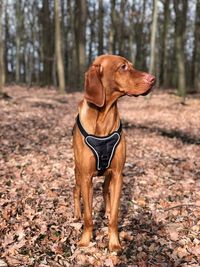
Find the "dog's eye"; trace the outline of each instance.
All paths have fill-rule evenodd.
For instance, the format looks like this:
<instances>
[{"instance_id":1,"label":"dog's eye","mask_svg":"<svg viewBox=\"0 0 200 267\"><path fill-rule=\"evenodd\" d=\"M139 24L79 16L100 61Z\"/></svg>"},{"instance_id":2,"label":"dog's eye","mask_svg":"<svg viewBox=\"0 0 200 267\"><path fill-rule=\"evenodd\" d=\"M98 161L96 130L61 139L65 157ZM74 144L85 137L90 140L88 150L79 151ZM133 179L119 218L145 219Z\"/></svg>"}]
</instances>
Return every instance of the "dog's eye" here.
<instances>
[{"instance_id":1,"label":"dog's eye","mask_svg":"<svg viewBox=\"0 0 200 267\"><path fill-rule=\"evenodd\" d=\"M122 64L120 67L120 69L124 71L128 70L128 65L126 64Z\"/></svg>"}]
</instances>

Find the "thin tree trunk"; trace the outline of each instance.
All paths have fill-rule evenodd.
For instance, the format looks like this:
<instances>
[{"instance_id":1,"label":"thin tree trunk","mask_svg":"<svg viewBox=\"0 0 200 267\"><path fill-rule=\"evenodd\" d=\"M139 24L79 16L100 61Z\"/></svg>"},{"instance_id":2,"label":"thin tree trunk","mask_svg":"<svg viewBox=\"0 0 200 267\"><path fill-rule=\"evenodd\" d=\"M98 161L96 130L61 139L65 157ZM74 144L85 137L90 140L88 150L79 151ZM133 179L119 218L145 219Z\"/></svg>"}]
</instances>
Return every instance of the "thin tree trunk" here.
<instances>
[{"instance_id":1,"label":"thin tree trunk","mask_svg":"<svg viewBox=\"0 0 200 267\"><path fill-rule=\"evenodd\" d=\"M158 11L158 0L154 0L153 17L152 27L151 31L151 35L150 52L150 64L149 71L151 74L155 74L156 70L155 62L156 58L156 37L157 27Z\"/></svg>"},{"instance_id":2,"label":"thin tree trunk","mask_svg":"<svg viewBox=\"0 0 200 267\"><path fill-rule=\"evenodd\" d=\"M26 80L25 80L28 87L31 87L32 83L32 79L33 67L33 56L30 50L30 46L29 48L27 48L25 56L25 66L26 70L25 75Z\"/></svg>"},{"instance_id":3,"label":"thin tree trunk","mask_svg":"<svg viewBox=\"0 0 200 267\"><path fill-rule=\"evenodd\" d=\"M64 93L65 91L65 84L64 67L62 55L62 43L61 38L60 19L60 13L59 15L60 9L59 0L54 0L55 18L55 47L56 61L58 78L59 90L60 93Z\"/></svg>"},{"instance_id":4,"label":"thin tree trunk","mask_svg":"<svg viewBox=\"0 0 200 267\"><path fill-rule=\"evenodd\" d=\"M135 27L135 34L136 50L136 54L135 59L137 67L137 68L145 70L147 69L146 66L146 49L145 44L146 44L144 28L145 28L145 26L146 8L147 1L143 0L142 7L142 13L141 20L139 16L136 17L137 21ZM132 4L132 12L136 12L136 8L135 4Z\"/></svg>"},{"instance_id":5,"label":"thin tree trunk","mask_svg":"<svg viewBox=\"0 0 200 267\"><path fill-rule=\"evenodd\" d=\"M2 22L3 16L3 0L0 0L0 90L1 92L5 82L5 74L4 57L4 49L3 32L3 20Z\"/></svg>"},{"instance_id":6,"label":"thin tree trunk","mask_svg":"<svg viewBox=\"0 0 200 267\"><path fill-rule=\"evenodd\" d=\"M86 27L87 9L87 4L86 0L82 0L81 3L81 17L80 24L81 22L80 36L79 51L79 55L80 71L81 77L82 77L86 67L86 34L85 35ZM81 80L81 86L82 84L82 78Z\"/></svg>"},{"instance_id":7,"label":"thin tree trunk","mask_svg":"<svg viewBox=\"0 0 200 267\"><path fill-rule=\"evenodd\" d=\"M95 30L94 26L96 21L96 11L95 7L96 5L95 2L92 6L92 10L89 11L90 23L89 27L90 29L90 35L89 50L88 61L88 65L90 65L93 59L93 47L95 43ZM103 53L102 52L100 48L101 45L99 43L98 49L99 47L99 55ZM101 38L100 35L99 38Z\"/></svg>"},{"instance_id":8,"label":"thin tree trunk","mask_svg":"<svg viewBox=\"0 0 200 267\"><path fill-rule=\"evenodd\" d=\"M116 4L116 0L111 0L111 6L110 21L111 19L109 34L109 54L115 54L116 52L116 48L115 44L116 44L115 40L116 36L115 28L116 16L115 6Z\"/></svg>"},{"instance_id":9,"label":"thin tree trunk","mask_svg":"<svg viewBox=\"0 0 200 267\"><path fill-rule=\"evenodd\" d=\"M163 88L167 87L167 78L168 80L167 73L167 39L168 29L170 10L169 8L170 4L170 0L166 1L164 1L164 21L162 38L161 45L161 50L160 67L160 73L159 82L160 86L165 87Z\"/></svg>"},{"instance_id":10,"label":"thin tree trunk","mask_svg":"<svg viewBox=\"0 0 200 267\"><path fill-rule=\"evenodd\" d=\"M3 19L4 5L4 1L2 0L0 0L0 98L9 99L11 98L7 93L3 92L3 88L5 81L5 73L4 56L4 48L3 31Z\"/></svg>"},{"instance_id":11,"label":"thin tree trunk","mask_svg":"<svg viewBox=\"0 0 200 267\"><path fill-rule=\"evenodd\" d=\"M38 50L37 43L39 38L38 37L38 32L35 28L35 24L36 25L38 26L37 22L38 8L37 4L35 1L33 4L33 15L34 17L32 21L31 28L31 33L32 47L33 51L35 51L38 55L37 57L32 54L34 53L31 53L31 62L30 77L29 86L32 86L33 83L39 84L39 73L38 68L39 70L39 65L37 62L41 59L38 59L39 55Z\"/></svg>"},{"instance_id":12,"label":"thin tree trunk","mask_svg":"<svg viewBox=\"0 0 200 267\"><path fill-rule=\"evenodd\" d=\"M191 81L195 92L200 92L200 15L199 17L200 11L200 0L196 0L196 14L195 21L194 40L193 50L192 67L192 77Z\"/></svg>"},{"instance_id":13,"label":"thin tree trunk","mask_svg":"<svg viewBox=\"0 0 200 267\"><path fill-rule=\"evenodd\" d=\"M187 11L188 1L186 0L174 0L174 8L176 16L175 23L175 31L176 55L178 70L178 92L179 94L182 98L182 103L185 103L186 91L186 80L185 75L186 77L185 68L185 52L184 54L186 24L187 15Z\"/></svg>"},{"instance_id":14,"label":"thin tree trunk","mask_svg":"<svg viewBox=\"0 0 200 267\"><path fill-rule=\"evenodd\" d=\"M104 54L103 53L103 48L104 44L103 43L104 27L103 23L104 19L104 13L103 0L99 0L99 25L98 40L98 55Z\"/></svg>"},{"instance_id":15,"label":"thin tree trunk","mask_svg":"<svg viewBox=\"0 0 200 267\"><path fill-rule=\"evenodd\" d=\"M120 19L119 26L120 24L119 29L118 36L119 36L118 40L119 44L119 54L123 56L125 56L125 24L124 20L125 14L125 10L126 0L121 0L120 4L120 8L119 21Z\"/></svg>"},{"instance_id":16,"label":"thin tree trunk","mask_svg":"<svg viewBox=\"0 0 200 267\"><path fill-rule=\"evenodd\" d=\"M16 36L16 59L15 74L15 78L17 83L21 82L20 81L20 37L18 36Z\"/></svg>"},{"instance_id":17,"label":"thin tree trunk","mask_svg":"<svg viewBox=\"0 0 200 267\"><path fill-rule=\"evenodd\" d=\"M76 78L78 82L77 86L80 90L83 84L83 76L86 66L86 29L87 9L87 4L86 0L76 0L75 7L75 34L76 52L77 72L77 76Z\"/></svg>"},{"instance_id":18,"label":"thin tree trunk","mask_svg":"<svg viewBox=\"0 0 200 267\"><path fill-rule=\"evenodd\" d=\"M8 4L7 0L5 0L4 3L4 8L5 12L4 10L5 18L5 31L4 36L5 34L4 41L4 60L5 76L5 81L6 83L9 79L8 64L8 44L7 46L9 39L9 30L8 26L9 28L8 21Z\"/></svg>"},{"instance_id":19,"label":"thin tree trunk","mask_svg":"<svg viewBox=\"0 0 200 267\"><path fill-rule=\"evenodd\" d=\"M44 68L43 73L43 79L42 77L43 83L44 85L48 85L49 86L52 82L52 68L53 56L52 37L52 25L50 15L50 11L49 0L43 0L43 5L41 13L42 31L42 44L43 64Z\"/></svg>"},{"instance_id":20,"label":"thin tree trunk","mask_svg":"<svg viewBox=\"0 0 200 267\"><path fill-rule=\"evenodd\" d=\"M22 6L22 0L18 0L17 2L16 0L15 6L16 24L17 22L16 29L16 34L15 38L16 46L16 55L15 72L15 79L18 84L21 80L21 70L22 64L21 59L22 61L21 55L21 51L20 51L22 43L22 34L24 31L24 27L23 22L24 24L23 10L24 6Z\"/></svg>"},{"instance_id":21,"label":"thin tree trunk","mask_svg":"<svg viewBox=\"0 0 200 267\"><path fill-rule=\"evenodd\" d=\"M66 60L67 67L65 70L67 78L68 85L71 90L72 87L72 89L76 88L76 54L75 50L76 50L74 43L75 45L75 40L74 23L74 19L73 4L71 0L67 0L67 40L68 44L67 46L68 48L66 52L68 54L65 56Z\"/></svg>"},{"instance_id":22,"label":"thin tree trunk","mask_svg":"<svg viewBox=\"0 0 200 267\"><path fill-rule=\"evenodd\" d=\"M16 1L16 6L15 8L17 25L16 26L16 35L15 39L16 45L16 56L15 73L15 78L17 83L21 82L20 81L20 73L21 57L20 53L21 41L21 26L22 20L21 15L22 17L21 10L21 0L17 0L19 1Z\"/></svg>"},{"instance_id":23,"label":"thin tree trunk","mask_svg":"<svg viewBox=\"0 0 200 267\"><path fill-rule=\"evenodd\" d=\"M135 38L135 31L134 14L135 4L131 3L128 7L130 11L129 16L129 29L128 27L129 33L128 37L129 49L129 53L128 57L130 60L130 61L135 63L136 51L136 43L134 42Z\"/></svg>"}]
</instances>

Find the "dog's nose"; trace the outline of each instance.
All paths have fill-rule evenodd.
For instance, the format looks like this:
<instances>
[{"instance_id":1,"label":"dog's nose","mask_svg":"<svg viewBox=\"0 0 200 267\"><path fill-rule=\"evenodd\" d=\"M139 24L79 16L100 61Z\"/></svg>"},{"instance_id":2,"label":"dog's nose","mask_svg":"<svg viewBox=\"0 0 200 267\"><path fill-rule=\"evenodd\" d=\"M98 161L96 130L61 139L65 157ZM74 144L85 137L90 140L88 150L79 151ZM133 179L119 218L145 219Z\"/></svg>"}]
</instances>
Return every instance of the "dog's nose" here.
<instances>
[{"instance_id":1,"label":"dog's nose","mask_svg":"<svg viewBox=\"0 0 200 267\"><path fill-rule=\"evenodd\" d=\"M146 79L149 83L154 84L156 80L155 76L154 76L150 74L149 74L145 77Z\"/></svg>"}]
</instances>

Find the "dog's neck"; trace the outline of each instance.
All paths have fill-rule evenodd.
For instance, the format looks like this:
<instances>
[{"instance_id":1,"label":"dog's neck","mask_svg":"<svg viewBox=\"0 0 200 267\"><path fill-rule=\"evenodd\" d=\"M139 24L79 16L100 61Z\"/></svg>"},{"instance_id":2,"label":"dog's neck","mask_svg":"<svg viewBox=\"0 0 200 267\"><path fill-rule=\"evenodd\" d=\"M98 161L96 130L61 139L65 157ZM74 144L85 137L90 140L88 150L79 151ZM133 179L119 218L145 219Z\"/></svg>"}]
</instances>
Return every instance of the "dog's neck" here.
<instances>
[{"instance_id":1,"label":"dog's neck","mask_svg":"<svg viewBox=\"0 0 200 267\"><path fill-rule=\"evenodd\" d=\"M86 99L84 99L79 105L79 112L80 120L83 126L88 133L91 134L98 136L105 136L110 134L116 130L117 130L120 124L120 120L118 112L117 104L116 100L111 101L107 101L103 107L101 108L95 106L95 105L88 103Z\"/></svg>"}]
</instances>

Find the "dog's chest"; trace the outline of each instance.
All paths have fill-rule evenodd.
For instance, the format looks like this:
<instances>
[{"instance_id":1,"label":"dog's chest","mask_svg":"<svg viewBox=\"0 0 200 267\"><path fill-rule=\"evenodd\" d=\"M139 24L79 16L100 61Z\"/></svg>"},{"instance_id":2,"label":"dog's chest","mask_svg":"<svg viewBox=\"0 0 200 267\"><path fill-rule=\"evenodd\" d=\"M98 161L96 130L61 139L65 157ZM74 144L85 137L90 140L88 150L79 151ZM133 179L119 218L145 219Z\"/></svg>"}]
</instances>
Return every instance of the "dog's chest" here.
<instances>
[{"instance_id":1,"label":"dog's chest","mask_svg":"<svg viewBox=\"0 0 200 267\"><path fill-rule=\"evenodd\" d=\"M96 160L96 167L98 171L101 171L107 169L110 165L112 158L113 158L116 147L120 140L120 135L116 132L111 135L107 137L97 137L89 135L85 138L85 141L86 143L90 148L95 156Z\"/></svg>"}]
</instances>

